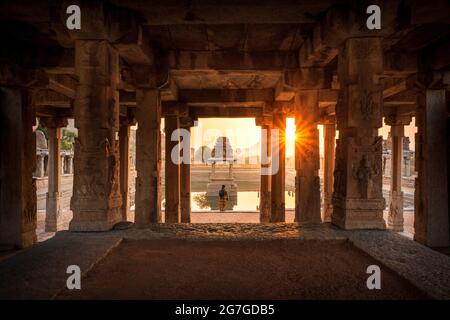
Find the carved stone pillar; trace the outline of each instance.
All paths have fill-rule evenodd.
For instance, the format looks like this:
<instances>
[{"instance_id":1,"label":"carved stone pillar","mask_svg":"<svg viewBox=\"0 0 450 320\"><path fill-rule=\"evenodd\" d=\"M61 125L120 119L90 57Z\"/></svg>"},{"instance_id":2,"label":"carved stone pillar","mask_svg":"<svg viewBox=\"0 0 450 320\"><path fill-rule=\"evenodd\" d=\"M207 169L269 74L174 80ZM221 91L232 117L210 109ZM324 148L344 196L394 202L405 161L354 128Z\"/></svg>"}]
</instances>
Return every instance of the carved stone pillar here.
<instances>
[{"instance_id":1,"label":"carved stone pillar","mask_svg":"<svg viewBox=\"0 0 450 320\"><path fill-rule=\"evenodd\" d=\"M323 127L324 129L324 207L323 222L331 222L331 217L333 209L332 203L333 183L333 178L335 155L335 143L336 127L334 121L326 120Z\"/></svg>"},{"instance_id":2,"label":"carved stone pillar","mask_svg":"<svg viewBox=\"0 0 450 320\"><path fill-rule=\"evenodd\" d=\"M161 163L161 109L160 94L157 89L139 89L136 95L137 107L136 116L138 124L138 128L136 132L136 167L137 173L136 182L135 211L135 223L138 227L142 227L152 223L159 223L162 221L161 212L161 183L160 179Z\"/></svg>"},{"instance_id":3,"label":"carved stone pillar","mask_svg":"<svg viewBox=\"0 0 450 320\"><path fill-rule=\"evenodd\" d=\"M0 155L0 245L24 248L30 246L36 242L36 185L33 176L36 163L36 137L32 128L35 122L35 115L27 92L20 89L0 87L0 144L2 148Z\"/></svg>"},{"instance_id":4,"label":"carved stone pillar","mask_svg":"<svg viewBox=\"0 0 450 320\"><path fill-rule=\"evenodd\" d=\"M320 179L318 173L320 166L319 143L319 133L317 126L319 108L318 103L318 90L303 90L296 94L295 100L296 114L295 113L296 128L295 151L295 166L296 170L295 189L295 222L302 224L317 223L321 223L320 190Z\"/></svg>"},{"instance_id":5,"label":"carved stone pillar","mask_svg":"<svg viewBox=\"0 0 450 320\"><path fill-rule=\"evenodd\" d=\"M278 141L272 141L272 162L271 191L271 213L270 222L285 222L285 142L286 120L286 114L282 112L275 112L273 115L273 129L278 131ZM279 162L277 167L275 161ZM276 154L279 157L275 157Z\"/></svg>"},{"instance_id":6,"label":"carved stone pillar","mask_svg":"<svg viewBox=\"0 0 450 320\"><path fill-rule=\"evenodd\" d=\"M271 117L262 117L256 119L256 124L261 126L261 159L260 157L261 164L260 187L260 200L259 204L260 216L260 222L265 223L270 222L271 212L271 177L270 173L271 161L271 131L272 121Z\"/></svg>"},{"instance_id":7,"label":"carved stone pillar","mask_svg":"<svg viewBox=\"0 0 450 320\"><path fill-rule=\"evenodd\" d=\"M74 185L71 206L73 217L69 227L70 231L98 231L109 230L115 224L121 220L121 210L122 202L120 192L118 140L116 142L116 136L119 129L119 103L117 87L119 79L119 59L117 51L106 41L98 40L75 40L75 71L79 81L76 90L76 96L74 105L75 125L78 129L78 136L75 141L74 172Z\"/></svg>"},{"instance_id":8,"label":"carved stone pillar","mask_svg":"<svg viewBox=\"0 0 450 320\"><path fill-rule=\"evenodd\" d=\"M180 197L181 223L191 223L191 203L190 194L191 196L190 185L191 181L190 176L190 163L181 162L180 167ZM189 131L189 148L183 148L183 158L191 160L190 137L190 129L193 125L193 121L189 118L183 117L180 122L180 128ZM188 155L184 154L186 151Z\"/></svg>"},{"instance_id":9,"label":"carved stone pillar","mask_svg":"<svg viewBox=\"0 0 450 320\"><path fill-rule=\"evenodd\" d=\"M403 149L404 131L404 126L409 124L411 121L411 116L398 116L394 115L385 117L385 123L391 127L390 130L392 142L391 167L391 174L390 197L388 221L387 222L388 228L398 232L402 232L404 223L403 212L402 173Z\"/></svg>"},{"instance_id":10,"label":"carved stone pillar","mask_svg":"<svg viewBox=\"0 0 450 320\"><path fill-rule=\"evenodd\" d=\"M167 114L165 117L165 188L165 223L181 223L180 200L180 173L179 156L179 152L171 152L176 148L178 148L180 139L178 135L172 142L172 133L176 130L180 128L179 118L178 114ZM172 160L172 156L178 158Z\"/></svg>"},{"instance_id":11,"label":"carved stone pillar","mask_svg":"<svg viewBox=\"0 0 450 320\"><path fill-rule=\"evenodd\" d=\"M337 127L339 134L337 141L334 177L333 206L332 223L344 229L385 229L383 214L385 203L382 193L382 137L378 135L378 130L382 125L382 85L379 80L383 70L383 54L381 38L374 37L348 38L341 47L338 58L338 73L340 84L340 88L336 110Z\"/></svg>"},{"instance_id":12,"label":"carved stone pillar","mask_svg":"<svg viewBox=\"0 0 450 320\"><path fill-rule=\"evenodd\" d=\"M129 217L130 213L129 184L129 165L130 159L129 150L130 128L130 122L125 118L120 121L119 135L120 163L120 184L122 200L122 206L121 210L122 214L122 220L127 221Z\"/></svg>"},{"instance_id":13,"label":"carved stone pillar","mask_svg":"<svg viewBox=\"0 0 450 320\"><path fill-rule=\"evenodd\" d=\"M62 196L61 181L62 166L64 157L61 157L61 146L60 148L62 132L61 128L67 126L67 119L63 118L40 118L43 125L47 128L49 153L48 172L49 172L48 179L48 190L46 198L46 207L45 230L47 232L56 232L62 229L63 222L62 217L61 198Z\"/></svg>"},{"instance_id":14,"label":"carved stone pillar","mask_svg":"<svg viewBox=\"0 0 450 320\"><path fill-rule=\"evenodd\" d=\"M416 122L418 129L416 135L416 157L415 164L418 175L415 184L415 197L414 240L431 247L444 247L449 246L448 188L447 157L447 116L445 90L434 90L428 89L423 92L418 92L417 105L418 103Z\"/></svg>"}]
</instances>

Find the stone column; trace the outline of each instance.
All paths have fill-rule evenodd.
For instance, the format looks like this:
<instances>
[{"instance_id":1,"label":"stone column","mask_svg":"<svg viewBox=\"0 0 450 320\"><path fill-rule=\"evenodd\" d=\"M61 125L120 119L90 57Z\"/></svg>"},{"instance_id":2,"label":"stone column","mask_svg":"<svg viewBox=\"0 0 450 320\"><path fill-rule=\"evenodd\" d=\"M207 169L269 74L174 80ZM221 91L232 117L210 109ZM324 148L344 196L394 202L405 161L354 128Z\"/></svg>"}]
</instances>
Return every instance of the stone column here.
<instances>
[{"instance_id":1,"label":"stone column","mask_svg":"<svg viewBox=\"0 0 450 320\"><path fill-rule=\"evenodd\" d=\"M139 227L143 227L152 223L159 223L162 221L161 212L161 181L160 177L161 165L161 107L160 94L157 89L139 89L136 95L137 107L136 116L138 124L138 128L136 132L136 167L137 173L136 182L135 211L135 224Z\"/></svg>"},{"instance_id":2,"label":"stone column","mask_svg":"<svg viewBox=\"0 0 450 320\"><path fill-rule=\"evenodd\" d=\"M191 192L190 183L191 185L190 170L190 163L185 163L183 161L180 165L180 197L181 223L191 223L191 197L190 199ZM194 125L190 118L182 117L180 123L180 128L184 129L190 132L190 128ZM185 159L191 159L190 138L189 136L189 148L183 148L183 157ZM188 153L187 157L184 152Z\"/></svg>"},{"instance_id":3,"label":"stone column","mask_svg":"<svg viewBox=\"0 0 450 320\"><path fill-rule=\"evenodd\" d=\"M121 210L122 214L122 220L127 221L129 217L130 202L129 195L129 159L130 161L129 152L129 147L130 125L128 119L121 119L120 124L119 133L120 173L120 185L122 200L122 206Z\"/></svg>"},{"instance_id":4,"label":"stone column","mask_svg":"<svg viewBox=\"0 0 450 320\"><path fill-rule=\"evenodd\" d=\"M73 154L71 154L69 158L68 165L69 167L68 172L69 174L73 174Z\"/></svg>"},{"instance_id":5,"label":"stone column","mask_svg":"<svg viewBox=\"0 0 450 320\"><path fill-rule=\"evenodd\" d=\"M389 212L387 224L389 229L398 232L402 232L404 223L403 212L402 173L403 151L404 126L409 124L411 121L411 116L398 116L394 115L385 117L385 123L391 127L390 130L392 142L391 169L390 201L389 206Z\"/></svg>"},{"instance_id":6,"label":"stone column","mask_svg":"<svg viewBox=\"0 0 450 320\"><path fill-rule=\"evenodd\" d=\"M385 229L385 224L382 214L386 204L382 194L382 137L378 135L378 130L382 125L382 85L380 80L383 70L383 58L382 39L377 37L348 38L340 49L338 59L338 72L340 87L336 110L337 130L339 130L339 138L336 143L336 158L335 162L332 223L344 229Z\"/></svg>"},{"instance_id":7,"label":"stone column","mask_svg":"<svg viewBox=\"0 0 450 320\"><path fill-rule=\"evenodd\" d=\"M22 248L28 247L36 242L36 208L36 185L33 176L36 164L36 137L32 128L35 122L35 117L29 96L26 91L21 89L0 87L0 143L2 150L0 154L0 245Z\"/></svg>"},{"instance_id":8,"label":"stone column","mask_svg":"<svg viewBox=\"0 0 450 320\"><path fill-rule=\"evenodd\" d=\"M119 127L119 103L117 87L119 80L119 59L117 51L106 41L98 40L75 40L75 71L79 81L77 86L74 107L75 125L78 129L78 136L75 142L74 171L74 180L73 195L71 201L71 208L73 212L73 219L68 227L72 231L102 231L111 229L117 222L121 221L121 210L122 202L120 191L118 142L116 138Z\"/></svg>"},{"instance_id":9,"label":"stone column","mask_svg":"<svg viewBox=\"0 0 450 320\"><path fill-rule=\"evenodd\" d=\"M49 173L48 178L48 190L46 198L46 207L45 230L47 232L56 232L62 229L63 221L61 203L62 191L61 187L62 161L65 157L61 157L61 142L62 132L61 128L67 126L67 119L63 118L40 118L43 125L47 128L49 153L48 170Z\"/></svg>"},{"instance_id":10,"label":"stone column","mask_svg":"<svg viewBox=\"0 0 450 320\"><path fill-rule=\"evenodd\" d=\"M415 208L414 229L415 229L414 240L431 247L444 247L449 246L448 188L447 156L447 115L445 89L428 89L424 92L419 92L417 102L418 105L417 112L416 124L418 128L416 135L416 155L415 164L418 174L415 184Z\"/></svg>"},{"instance_id":11,"label":"stone column","mask_svg":"<svg viewBox=\"0 0 450 320\"><path fill-rule=\"evenodd\" d=\"M324 127L323 125L324 131L324 207L323 222L331 222L331 217L333 209L332 203L333 183L333 178L335 155L335 143L336 127L334 121L330 120L325 120Z\"/></svg>"},{"instance_id":12,"label":"stone column","mask_svg":"<svg viewBox=\"0 0 450 320\"><path fill-rule=\"evenodd\" d=\"M278 131L278 141L272 141L272 162L271 191L271 213L270 222L285 222L285 141L286 119L286 114L282 112L275 112L273 115L273 129ZM275 161L278 161L278 170L273 169L276 167ZM277 160L274 155L279 155Z\"/></svg>"},{"instance_id":13,"label":"stone column","mask_svg":"<svg viewBox=\"0 0 450 320\"><path fill-rule=\"evenodd\" d=\"M179 138L172 142L172 133L176 130L180 128L179 121L179 116L176 114L169 114L165 116L165 223L181 223L180 200L180 165L172 161L172 151L174 148L178 148L180 139ZM175 157L179 156L179 152L174 152Z\"/></svg>"},{"instance_id":14,"label":"stone column","mask_svg":"<svg viewBox=\"0 0 450 320\"><path fill-rule=\"evenodd\" d=\"M261 163L260 188L260 201L259 205L260 215L260 222L265 223L270 222L271 212L271 179L270 170L271 148L271 127L272 121L271 117L262 117L256 119L256 124L261 126L261 155L260 159Z\"/></svg>"},{"instance_id":15,"label":"stone column","mask_svg":"<svg viewBox=\"0 0 450 320\"><path fill-rule=\"evenodd\" d=\"M295 188L295 222L302 224L321 223L320 198L320 179L318 173L320 166L319 143L319 132L317 127L319 107L318 102L318 90L301 90L295 97L295 104L296 112L295 116L296 126L295 153L295 167L296 171Z\"/></svg>"}]
</instances>

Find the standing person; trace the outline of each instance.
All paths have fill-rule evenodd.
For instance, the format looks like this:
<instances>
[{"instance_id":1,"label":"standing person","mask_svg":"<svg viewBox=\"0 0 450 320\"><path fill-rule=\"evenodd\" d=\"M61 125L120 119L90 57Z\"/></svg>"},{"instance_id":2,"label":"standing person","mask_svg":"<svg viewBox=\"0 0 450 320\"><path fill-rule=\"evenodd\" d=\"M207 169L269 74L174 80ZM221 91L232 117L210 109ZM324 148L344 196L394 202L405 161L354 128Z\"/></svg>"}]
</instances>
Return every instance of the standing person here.
<instances>
[{"instance_id":1,"label":"standing person","mask_svg":"<svg viewBox=\"0 0 450 320\"><path fill-rule=\"evenodd\" d=\"M222 185L222 187L220 191L219 192L219 209L222 213L224 211L226 206L226 202L228 201L228 194L225 188L225 185Z\"/></svg>"}]
</instances>

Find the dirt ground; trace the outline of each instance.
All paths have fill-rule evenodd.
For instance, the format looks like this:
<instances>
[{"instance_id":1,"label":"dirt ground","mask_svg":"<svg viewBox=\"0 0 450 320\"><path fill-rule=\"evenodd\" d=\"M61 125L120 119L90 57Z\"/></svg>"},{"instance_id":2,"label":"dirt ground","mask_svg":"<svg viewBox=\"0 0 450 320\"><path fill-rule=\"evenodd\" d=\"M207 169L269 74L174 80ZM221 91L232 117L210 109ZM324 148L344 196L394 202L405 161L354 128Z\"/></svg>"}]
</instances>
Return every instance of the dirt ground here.
<instances>
[{"instance_id":1,"label":"dirt ground","mask_svg":"<svg viewBox=\"0 0 450 320\"><path fill-rule=\"evenodd\" d=\"M360 250L347 241L310 241L278 240L256 241L249 240L229 241L196 241L163 239L165 240L125 240L104 259L97 264L81 281L82 290L64 291L59 294L58 299L420 299L427 298L425 294ZM381 269L381 290L367 290L366 281L369 276L366 272L367 266L377 264Z\"/></svg>"}]
</instances>

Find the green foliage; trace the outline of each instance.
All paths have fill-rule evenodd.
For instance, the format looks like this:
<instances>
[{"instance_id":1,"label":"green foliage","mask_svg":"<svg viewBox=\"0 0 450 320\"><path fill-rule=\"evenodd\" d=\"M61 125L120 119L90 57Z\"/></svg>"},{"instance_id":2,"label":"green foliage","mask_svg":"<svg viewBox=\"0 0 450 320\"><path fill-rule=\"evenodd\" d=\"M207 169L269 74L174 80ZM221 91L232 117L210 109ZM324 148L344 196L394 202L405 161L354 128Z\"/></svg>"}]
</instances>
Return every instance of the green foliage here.
<instances>
[{"instance_id":1,"label":"green foliage","mask_svg":"<svg viewBox=\"0 0 450 320\"><path fill-rule=\"evenodd\" d=\"M76 133L75 133L72 131L66 129L62 129L61 148L62 150L67 151L73 151L74 147L75 138L77 137Z\"/></svg>"},{"instance_id":2,"label":"green foliage","mask_svg":"<svg viewBox=\"0 0 450 320\"><path fill-rule=\"evenodd\" d=\"M38 128L35 130L39 131L43 132L43 133L47 140L48 138L47 128L43 127L41 123L39 123Z\"/></svg>"},{"instance_id":3,"label":"green foliage","mask_svg":"<svg viewBox=\"0 0 450 320\"><path fill-rule=\"evenodd\" d=\"M202 193L194 196L193 199L197 205L200 209L206 209L210 208L210 206L206 196L206 193Z\"/></svg>"}]
</instances>

